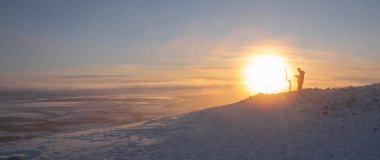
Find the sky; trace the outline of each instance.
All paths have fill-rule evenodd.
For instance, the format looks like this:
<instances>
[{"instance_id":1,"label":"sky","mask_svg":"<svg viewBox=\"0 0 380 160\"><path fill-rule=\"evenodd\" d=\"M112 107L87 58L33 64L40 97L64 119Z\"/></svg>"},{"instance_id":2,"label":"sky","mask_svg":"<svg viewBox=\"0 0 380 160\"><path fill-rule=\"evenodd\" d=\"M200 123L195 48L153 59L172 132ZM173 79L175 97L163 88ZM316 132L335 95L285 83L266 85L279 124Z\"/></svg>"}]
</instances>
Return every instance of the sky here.
<instances>
[{"instance_id":1,"label":"sky","mask_svg":"<svg viewBox=\"0 0 380 160\"><path fill-rule=\"evenodd\" d=\"M250 1L228 0L165 0L161 1L97 0L1 0L0 8L0 88L89 89L109 89L135 87L177 88L182 88L181 93L185 93L184 88L191 88L195 91L207 89L207 93L225 93L243 96L252 94L242 90L241 71L245 64L247 57L268 50L272 50L286 59L292 66L292 71L301 66L306 72L305 87L312 88L317 87L324 88L375 83L380 81L380 1L376 0L317 0L254 0Z\"/></svg>"}]
</instances>

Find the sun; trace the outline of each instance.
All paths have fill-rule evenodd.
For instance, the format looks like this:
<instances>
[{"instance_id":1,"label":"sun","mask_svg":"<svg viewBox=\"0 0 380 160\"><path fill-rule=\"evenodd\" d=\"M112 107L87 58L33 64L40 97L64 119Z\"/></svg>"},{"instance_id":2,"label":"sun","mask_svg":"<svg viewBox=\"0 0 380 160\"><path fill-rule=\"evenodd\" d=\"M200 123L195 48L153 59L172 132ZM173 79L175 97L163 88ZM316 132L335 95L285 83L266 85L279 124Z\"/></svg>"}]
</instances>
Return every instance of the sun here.
<instances>
[{"instance_id":1,"label":"sun","mask_svg":"<svg viewBox=\"0 0 380 160\"><path fill-rule=\"evenodd\" d=\"M285 68L288 67L283 58L277 55L266 54L264 55L260 55L254 56L250 58L246 66L243 70L244 80L245 78L245 83L250 91L253 93L277 93L282 91L288 87L288 83L285 76Z\"/></svg>"}]
</instances>

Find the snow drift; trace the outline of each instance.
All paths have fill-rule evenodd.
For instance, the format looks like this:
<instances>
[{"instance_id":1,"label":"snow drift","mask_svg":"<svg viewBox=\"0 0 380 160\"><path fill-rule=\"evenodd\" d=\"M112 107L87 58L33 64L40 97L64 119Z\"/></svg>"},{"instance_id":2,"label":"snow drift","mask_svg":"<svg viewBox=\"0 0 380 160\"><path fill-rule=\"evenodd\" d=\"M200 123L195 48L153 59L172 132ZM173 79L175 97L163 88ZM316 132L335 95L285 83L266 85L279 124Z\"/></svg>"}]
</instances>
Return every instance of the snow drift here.
<instances>
[{"instance_id":1,"label":"snow drift","mask_svg":"<svg viewBox=\"0 0 380 160\"><path fill-rule=\"evenodd\" d=\"M189 160L253 159L257 160L278 159L303 159L307 160L318 159L364 159L371 160L380 159L380 83L367 86L357 87L349 87L337 89L307 89L298 94L294 92L271 95L260 94L230 105L211 108L172 117L131 125L86 131L0 144L0 159L20 158L31 159L137 159L141 160L152 159L178 160L183 159Z\"/></svg>"}]
</instances>

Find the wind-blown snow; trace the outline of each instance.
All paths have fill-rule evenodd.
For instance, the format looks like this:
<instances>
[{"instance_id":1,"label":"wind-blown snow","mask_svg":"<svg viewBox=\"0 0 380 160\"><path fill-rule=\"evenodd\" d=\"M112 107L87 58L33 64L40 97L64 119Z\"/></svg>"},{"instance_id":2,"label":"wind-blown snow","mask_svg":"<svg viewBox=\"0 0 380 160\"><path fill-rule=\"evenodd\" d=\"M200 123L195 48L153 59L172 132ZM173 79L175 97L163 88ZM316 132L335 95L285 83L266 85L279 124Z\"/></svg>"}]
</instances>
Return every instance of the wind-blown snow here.
<instances>
[{"instance_id":1,"label":"wind-blown snow","mask_svg":"<svg viewBox=\"0 0 380 160\"><path fill-rule=\"evenodd\" d=\"M309 160L318 159L373 160L380 159L380 84L359 87L349 87L338 89L307 89L298 94L294 92L274 95L258 95L234 104L206 109L199 111L167 118L131 125L51 136L22 141L9 142L0 144L0 153L3 159L14 157L23 157L29 159L136 159L140 160L149 159L177 160L181 159L192 160L253 159L257 160L278 159L302 159Z\"/></svg>"}]
</instances>

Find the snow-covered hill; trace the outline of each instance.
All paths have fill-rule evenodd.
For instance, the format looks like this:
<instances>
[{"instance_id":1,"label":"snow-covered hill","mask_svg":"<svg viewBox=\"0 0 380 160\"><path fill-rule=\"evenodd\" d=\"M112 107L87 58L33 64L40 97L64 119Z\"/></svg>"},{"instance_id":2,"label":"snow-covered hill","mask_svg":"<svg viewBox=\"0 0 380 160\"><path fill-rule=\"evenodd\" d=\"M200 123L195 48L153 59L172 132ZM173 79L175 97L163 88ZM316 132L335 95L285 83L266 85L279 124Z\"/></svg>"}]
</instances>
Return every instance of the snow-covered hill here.
<instances>
[{"instance_id":1,"label":"snow-covered hill","mask_svg":"<svg viewBox=\"0 0 380 160\"><path fill-rule=\"evenodd\" d=\"M338 89L307 89L298 94L294 92L272 95L257 95L234 104L206 109L199 111L162 119L132 125L65 134L22 141L18 141L0 144L0 153L3 159L11 158L42 159L135 159L142 160L147 159L178 160L182 159L191 160L253 159L258 160L276 159L287 160L301 159L310 160L316 159L373 160L380 159L380 83L367 86L357 87L349 87Z\"/></svg>"}]
</instances>

